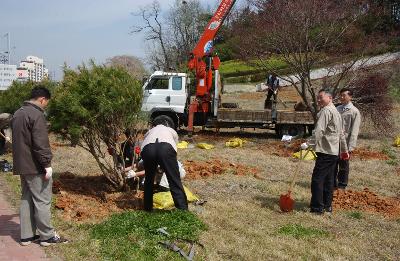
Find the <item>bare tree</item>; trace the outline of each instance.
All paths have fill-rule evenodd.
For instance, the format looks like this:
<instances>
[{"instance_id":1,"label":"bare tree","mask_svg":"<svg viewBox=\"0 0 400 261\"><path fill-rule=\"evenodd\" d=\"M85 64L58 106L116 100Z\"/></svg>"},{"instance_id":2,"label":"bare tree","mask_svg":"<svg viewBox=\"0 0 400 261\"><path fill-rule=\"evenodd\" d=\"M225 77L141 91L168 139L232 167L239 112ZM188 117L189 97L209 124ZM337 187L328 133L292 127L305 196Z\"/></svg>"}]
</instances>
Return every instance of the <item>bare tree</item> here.
<instances>
[{"instance_id":1,"label":"bare tree","mask_svg":"<svg viewBox=\"0 0 400 261\"><path fill-rule=\"evenodd\" d=\"M200 37L208 21L207 12L201 5L199 0L194 0L182 1L176 0L167 12L165 18L161 17L161 11L159 2L155 1L150 6L142 7L136 16L140 16L143 20L144 24L140 26L133 26L132 33L145 32L145 39L148 43L148 59L155 69L177 69L186 63L192 49Z\"/></svg>"},{"instance_id":2,"label":"bare tree","mask_svg":"<svg viewBox=\"0 0 400 261\"><path fill-rule=\"evenodd\" d=\"M241 37L240 45L243 57L259 57L258 65L269 71L274 71L266 61L266 57L278 53L287 64L295 76L287 79L297 91L306 105L313 114L315 120L318 109L316 99L317 90L310 78L312 69L324 64L327 60L325 51L334 49L341 45L341 41L346 33L362 14L357 0L342 0L338 1L326 0L253 0L253 7L255 12L249 15L252 26L248 26L249 20L237 32ZM353 62L343 64L338 80L344 79L355 63L357 59ZM338 82L333 85L335 91L339 86Z\"/></svg>"},{"instance_id":3,"label":"bare tree","mask_svg":"<svg viewBox=\"0 0 400 261\"><path fill-rule=\"evenodd\" d=\"M130 75L131 75L136 79L141 80L147 73L142 61L138 58L134 56L122 55L120 56L115 56L106 60L106 66L118 66L123 68L128 71Z\"/></svg>"},{"instance_id":4,"label":"bare tree","mask_svg":"<svg viewBox=\"0 0 400 261\"><path fill-rule=\"evenodd\" d=\"M176 0L174 5L170 9L166 20L169 30L171 33L168 38L171 55L176 66L179 66L186 63L190 53L196 44L208 21L201 16L206 13L198 0L191 0L183 2L179 0Z\"/></svg>"},{"instance_id":5,"label":"bare tree","mask_svg":"<svg viewBox=\"0 0 400 261\"><path fill-rule=\"evenodd\" d=\"M150 5L145 7L140 8L139 12L132 15L139 16L143 19L144 24L142 25L133 26L131 33L136 33L145 32L145 40L157 43L157 44L162 51L164 66L165 68L169 68L171 64L167 50L167 44L165 40L165 35L164 31L165 27L161 17L160 18L161 12L161 8L159 2L156 0Z\"/></svg>"}]
</instances>

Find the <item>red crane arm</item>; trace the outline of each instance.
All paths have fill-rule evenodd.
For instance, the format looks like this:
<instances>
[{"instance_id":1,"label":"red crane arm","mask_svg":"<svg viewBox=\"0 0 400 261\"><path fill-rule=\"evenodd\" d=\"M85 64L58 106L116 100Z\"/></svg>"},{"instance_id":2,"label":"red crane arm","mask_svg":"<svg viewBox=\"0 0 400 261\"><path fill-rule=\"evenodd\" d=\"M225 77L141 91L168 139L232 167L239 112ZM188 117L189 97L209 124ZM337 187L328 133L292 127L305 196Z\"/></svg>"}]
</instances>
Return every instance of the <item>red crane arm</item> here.
<instances>
[{"instance_id":1,"label":"red crane arm","mask_svg":"<svg viewBox=\"0 0 400 261\"><path fill-rule=\"evenodd\" d=\"M216 35L223 23L236 1L237 0L222 0L218 8L209 22L196 46L192 52L193 56L197 58L201 58L211 53L213 48L213 41Z\"/></svg>"}]
</instances>

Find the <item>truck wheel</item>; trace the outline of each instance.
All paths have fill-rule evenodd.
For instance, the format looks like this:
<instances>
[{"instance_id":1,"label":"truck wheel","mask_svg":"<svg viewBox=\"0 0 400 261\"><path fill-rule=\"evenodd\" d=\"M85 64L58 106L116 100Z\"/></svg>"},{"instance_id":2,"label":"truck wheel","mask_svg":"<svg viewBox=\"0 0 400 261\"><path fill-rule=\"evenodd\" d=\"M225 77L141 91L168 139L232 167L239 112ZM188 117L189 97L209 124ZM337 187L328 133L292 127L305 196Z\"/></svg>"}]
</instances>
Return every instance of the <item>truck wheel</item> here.
<instances>
[{"instance_id":1,"label":"truck wheel","mask_svg":"<svg viewBox=\"0 0 400 261\"><path fill-rule=\"evenodd\" d=\"M303 137L305 133L305 126L297 124L282 124L281 127L281 131L282 135L289 135L295 137Z\"/></svg>"},{"instance_id":2,"label":"truck wheel","mask_svg":"<svg viewBox=\"0 0 400 261\"><path fill-rule=\"evenodd\" d=\"M221 106L223 108L239 108L238 104L236 103L222 103Z\"/></svg>"},{"instance_id":3,"label":"truck wheel","mask_svg":"<svg viewBox=\"0 0 400 261\"><path fill-rule=\"evenodd\" d=\"M160 116L156 116L152 121L152 124L155 125L163 124L164 125L168 125L168 127L169 127L176 130L176 127L174 122L171 117L170 117L166 115L158 115Z\"/></svg>"}]
</instances>

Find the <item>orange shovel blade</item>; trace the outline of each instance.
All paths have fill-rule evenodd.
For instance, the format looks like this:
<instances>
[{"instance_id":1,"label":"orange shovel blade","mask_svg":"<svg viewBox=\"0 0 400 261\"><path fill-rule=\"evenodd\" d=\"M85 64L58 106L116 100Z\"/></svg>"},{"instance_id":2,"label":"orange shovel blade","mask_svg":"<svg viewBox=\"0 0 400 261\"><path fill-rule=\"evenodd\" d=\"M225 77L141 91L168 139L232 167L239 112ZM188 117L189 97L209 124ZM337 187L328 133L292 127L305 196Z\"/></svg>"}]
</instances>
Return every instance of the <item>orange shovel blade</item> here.
<instances>
[{"instance_id":1,"label":"orange shovel blade","mask_svg":"<svg viewBox=\"0 0 400 261\"><path fill-rule=\"evenodd\" d=\"M281 211L286 212L291 212L293 210L295 201L291 198L290 193L283 195L283 193L280 197L279 203Z\"/></svg>"}]
</instances>

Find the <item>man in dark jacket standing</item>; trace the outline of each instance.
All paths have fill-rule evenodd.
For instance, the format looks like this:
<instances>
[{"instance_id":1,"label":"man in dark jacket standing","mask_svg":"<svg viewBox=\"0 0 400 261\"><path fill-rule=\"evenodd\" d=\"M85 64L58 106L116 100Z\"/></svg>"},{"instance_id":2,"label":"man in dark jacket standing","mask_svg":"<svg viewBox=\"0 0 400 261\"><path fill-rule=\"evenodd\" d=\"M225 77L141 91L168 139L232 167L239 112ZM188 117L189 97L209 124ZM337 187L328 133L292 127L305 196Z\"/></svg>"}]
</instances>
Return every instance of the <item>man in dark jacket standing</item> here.
<instances>
[{"instance_id":1,"label":"man in dark jacket standing","mask_svg":"<svg viewBox=\"0 0 400 261\"><path fill-rule=\"evenodd\" d=\"M32 89L30 100L25 102L21 108L16 111L12 119L13 152L14 174L20 175L22 193L20 210L21 246L29 245L32 241L39 240L42 246L48 246L57 243L64 243L68 241L59 237L51 225L51 213L50 213L52 193L52 168L51 166L52 154L49 142L47 126L44 114L44 110L48 104L51 96L49 90L42 86L38 86Z\"/></svg>"}]
</instances>

